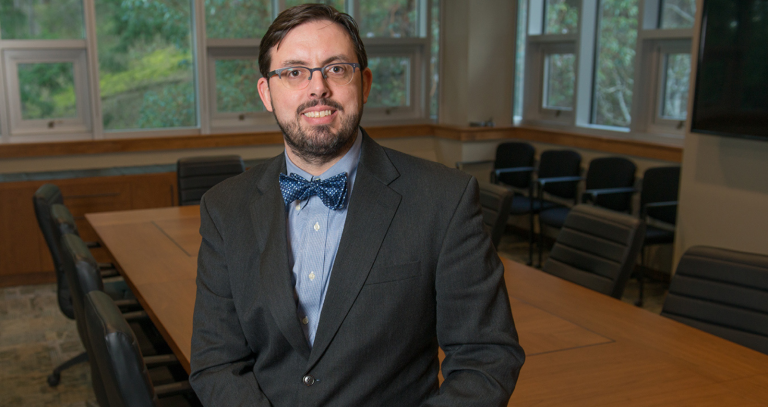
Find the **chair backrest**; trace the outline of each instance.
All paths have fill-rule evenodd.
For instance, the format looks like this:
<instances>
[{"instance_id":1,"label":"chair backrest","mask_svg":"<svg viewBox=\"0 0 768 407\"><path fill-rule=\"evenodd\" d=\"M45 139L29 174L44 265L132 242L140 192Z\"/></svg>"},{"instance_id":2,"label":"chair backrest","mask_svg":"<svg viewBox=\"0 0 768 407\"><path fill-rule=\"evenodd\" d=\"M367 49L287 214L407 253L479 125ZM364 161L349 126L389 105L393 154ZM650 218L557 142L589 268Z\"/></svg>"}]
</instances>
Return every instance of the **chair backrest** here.
<instances>
[{"instance_id":1,"label":"chair backrest","mask_svg":"<svg viewBox=\"0 0 768 407\"><path fill-rule=\"evenodd\" d=\"M118 308L110 297L103 292L93 291L86 296L85 303L85 319L90 342L110 407L147 406L156 406L158 401L139 347L137 338Z\"/></svg>"},{"instance_id":2,"label":"chair backrest","mask_svg":"<svg viewBox=\"0 0 768 407\"><path fill-rule=\"evenodd\" d=\"M97 263L90 252L86 245L79 236L67 233L61 236L61 246L63 254L64 268L72 295L73 306L75 313L75 318L81 339L87 347L87 337L83 317L85 295L92 291L103 291L103 283Z\"/></svg>"},{"instance_id":3,"label":"chair backrest","mask_svg":"<svg viewBox=\"0 0 768 407\"><path fill-rule=\"evenodd\" d=\"M668 202L677 201L678 197L680 177L680 166L667 166L650 168L645 171L642 182L642 188L640 194L640 204L642 209L647 203ZM668 207L648 208L646 214L650 217L671 224L676 224L677 206Z\"/></svg>"},{"instance_id":4,"label":"chair backrest","mask_svg":"<svg viewBox=\"0 0 768 407\"><path fill-rule=\"evenodd\" d=\"M662 315L761 352L768 354L768 256L702 246L695 246L687 250L680 259L661 313Z\"/></svg>"},{"instance_id":5,"label":"chair backrest","mask_svg":"<svg viewBox=\"0 0 768 407\"><path fill-rule=\"evenodd\" d=\"M69 288L66 276L63 269L63 264L62 255L60 249L60 241L58 235L54 229L54 225L51 216L51 209L54 204L63 204L63 196L59 188L53 184L44 184L33 194L33 204L39 227L43 235L50 252L54 266L57 280L57 298L60 309L65 316L71 319L75 317Z\"/></svg>"},{"instance_id":6,"label":"chair backrest","mask_svg":"<svg viewBox=\"0 0 768 407\"><path fill-rule=\"evenodd\" d=\"M199 204L202 195L209 189L220 182L230 177L244 172L245 168L244 163L241 157L237 155L229 155L225 156L207 156L182 158L177 161L177 177L179 200L179 205L194 205Z\"/></svg>"},{"instance_id":7,"label":"chair backrest","mask_svg":"<svg viewBox=\"0 0 768 407\"><path fill-rule=\"evenodd\" d=\"M547 178L573 176L577 176L581 175L581 158L580 154L572 150L548 150L541 153L538 170L538 178ZM550 183L544 186L544 192L554 195L560 198L576 200L578 188L578 183L574 182L563 182L559 183Z\"/></svg>"},{"instance_id":8,"label":"chair backrest","mask_svg":"<svg viewBox=\"0 0 768 407\"><path fill-rule=\"evenodd\" d=\"M509 214L513 196L513 192L504 187L496 185L484 183L480 183L479 196L480 194L480 202L482 210L484 227L491 237L493 245L497 248L504 231Z\"/></svg>"},{"instance_id":9,"label":"chair backrest","mask_svg":"<svg viewBox=\"0 0 768 407\"><path fill-rule=\"evenodd\" d=\"M51 206L51 221L53 225L53 231L57 241L61 242L61 236L68 233L78 235L79 237L79 232L73 216L67 207L62 204L55 204Z\"/></svg>"},{"instance_id":10,"label":"chair backrest","mask_svg":"<svg viewBox=\"0 0 768 407\"><path fill-rule=\"evenodd\" d=\"M596 189L629 187L634 187L635 181L636 165L630 160L622 157L602 157L591 160L587 173L585 183L586 190ZM621 212L631 212L632 193L622 193L618 194L608 194L598 195L593 202L595 205Z\"/></svg>"},{"instance_id":11,"label":"chair backrest","mask_svg":"<svg viewBox=\"0 0 768 407\"><path fill-rule=\"evenodd\" d=\"M522 142L506 142L498 145L494 164L494 169L520 167L533 167L535 158L535 150L533 146L528 143ZM531 182L532 172L518 172L514 173L503 173L496 176L493 172L491 181L494 183L503 183L518 188L525 189L529 188Z\"/></svg>"},{"instance_id":12,"label":"chair backrest","mask_svg":"<svg viewBox=\"0 0 768 407\"><path fill-rule=\"evenodd\" d=\"M92 386L99 405L108 405L107 398L99 368L88 336L85 315L85 307L86 295L91 292L103 292L103 284L98 266L86 245L79 236L69 233L61 235L61 246L64 263L64 268L70 287L75 314L75 319L79 335L89 357L89 362L91 369Z\"/></svg>"},{"instance_id":13,"label":"chair backrest","mask_svg":"<svg viewBox=\"0 0 768 407\"><path fill-rule=\"evenodd\" d=\"M577 205L569 213L546 262L543 267L544 271L615 298L620 298L636 262L640 250L642 246L645 229L645 222L629 215L588 205Z\"/></svg>"}]
</instances>

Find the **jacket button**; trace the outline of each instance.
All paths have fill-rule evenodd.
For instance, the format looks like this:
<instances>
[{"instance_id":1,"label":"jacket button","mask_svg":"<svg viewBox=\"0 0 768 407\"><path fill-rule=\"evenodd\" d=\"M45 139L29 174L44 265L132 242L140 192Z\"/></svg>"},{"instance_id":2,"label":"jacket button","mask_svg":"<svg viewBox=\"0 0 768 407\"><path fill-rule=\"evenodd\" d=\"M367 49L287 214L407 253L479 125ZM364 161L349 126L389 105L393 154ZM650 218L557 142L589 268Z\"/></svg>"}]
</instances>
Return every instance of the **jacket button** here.
<instances>
[{"instance_id":1,"label":"jacket button","mask_svg":"<svg viewBox=\"0 0 768 407\"><path fill-rule=\"evenodd\" d=\"M309 375L305 375L303 378L303 383L307 386L311 386L315 383L315 379L313 376Z\"/></svg>"}]
</instances>

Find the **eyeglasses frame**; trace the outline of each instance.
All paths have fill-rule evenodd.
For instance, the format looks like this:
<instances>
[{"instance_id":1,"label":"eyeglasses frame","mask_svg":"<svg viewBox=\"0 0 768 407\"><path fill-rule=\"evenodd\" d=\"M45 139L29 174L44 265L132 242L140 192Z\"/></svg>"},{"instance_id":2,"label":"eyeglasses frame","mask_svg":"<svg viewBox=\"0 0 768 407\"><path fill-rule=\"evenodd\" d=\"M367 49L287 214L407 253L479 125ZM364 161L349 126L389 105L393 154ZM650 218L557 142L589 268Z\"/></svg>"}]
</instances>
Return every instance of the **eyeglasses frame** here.
<instances>
[{"instance_id":1,"label":"eyeglasses frame","mask_svg":"<svg viewBox=\"0 0 768 407\"><path fill-rule=\"evenodd\" d=\"M293 66L281 68L268 72L266 78L268 81L273 76L277 75L279 79L282 79L281 74L284 71L291 69L301 68L309 70L310 74L305 86L301 88L297 88L296 90L300 90L305 88L311 82L314 72L317 71L321 73L323 79L327 80L328 78L324 71L327 68L336 65L348 65L353 67L353 77L357 69L361 68L361 65L358 63L344 62L335 62L321 67L315 68L311 68L303 66ZM351 83L351 81L347 84Z\"/></svg>"}]
</instances>

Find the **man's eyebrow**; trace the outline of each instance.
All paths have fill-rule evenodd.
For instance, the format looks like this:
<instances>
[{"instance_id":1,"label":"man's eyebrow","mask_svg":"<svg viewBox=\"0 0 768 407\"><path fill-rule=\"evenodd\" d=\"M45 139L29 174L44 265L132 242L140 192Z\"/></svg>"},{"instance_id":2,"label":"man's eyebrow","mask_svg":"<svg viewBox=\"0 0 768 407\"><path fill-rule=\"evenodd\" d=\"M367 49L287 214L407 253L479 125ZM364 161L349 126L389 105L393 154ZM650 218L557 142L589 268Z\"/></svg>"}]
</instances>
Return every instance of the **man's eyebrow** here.
<instances>
[{"instance_id":1,"label":"man's eyebrow","mask_svg":"<svg viewBox=\"0 0 768 407\"><path fill-rule=\"evenodd\" d=\"M301 66L309 67L307 61L295 59L290 59L292 60L287 60L283 61L281 65L284 67ZM343 55L335 55L325 59L322 63L322 66L328 65L328 64L336 62L346 62L349 58Z\"/></svg>"}]
</instances>

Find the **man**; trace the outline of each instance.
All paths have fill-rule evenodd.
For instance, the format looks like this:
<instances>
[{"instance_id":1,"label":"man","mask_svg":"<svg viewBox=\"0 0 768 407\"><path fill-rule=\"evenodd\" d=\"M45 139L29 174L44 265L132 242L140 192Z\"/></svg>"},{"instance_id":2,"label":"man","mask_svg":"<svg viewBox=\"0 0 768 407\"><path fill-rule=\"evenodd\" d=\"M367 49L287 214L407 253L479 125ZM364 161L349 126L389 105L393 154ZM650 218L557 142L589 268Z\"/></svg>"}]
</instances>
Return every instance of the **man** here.
<instances>
[{"instance_id":1,"label":"man","mask_svg":"<svg viewBox=\"0 0 768 407\"><path fill-rule=\"evenodd\" d=\"M201 199L201 232L203 239L199 254L190 382L204 404L213 406L506 406L525 356L518 343L503 279L503 268L482 226L476 181L466 174L378 146L358 125L371 87L372 76L356 25L349 16L324 5L305 5L286 10L275 20L261 42L259 63L263 78L258 82L259 95L284 132L285 153L216 186ZM446 354L441 370L445 380L438 389L438 345Z\"/></svg>"}]
</instances>

